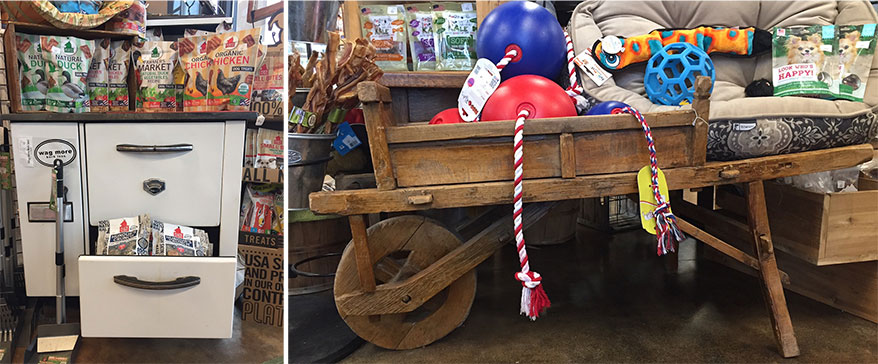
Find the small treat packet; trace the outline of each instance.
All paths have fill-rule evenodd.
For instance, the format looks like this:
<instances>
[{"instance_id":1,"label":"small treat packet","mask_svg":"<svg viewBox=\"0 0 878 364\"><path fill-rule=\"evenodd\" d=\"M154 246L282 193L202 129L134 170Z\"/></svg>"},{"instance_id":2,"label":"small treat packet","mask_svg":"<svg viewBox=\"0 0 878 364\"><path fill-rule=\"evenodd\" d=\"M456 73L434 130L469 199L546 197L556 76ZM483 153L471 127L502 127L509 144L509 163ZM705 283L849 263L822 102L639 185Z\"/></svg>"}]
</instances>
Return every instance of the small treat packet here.
<instances>
[{"instance_id":1,"label":"small treat packet","mask_svg":"<svg viewBox=\"0 0 878 364\"><path fill-rule=\"evenodd\" d=\"M396 70L407 71L407 53L405 23L405 12L402 5L389 5L369 4L361 8L361 23L363 36L370 41L377 51L375 58L375 64L384 70Z\"/></svg>"}]
</instances>

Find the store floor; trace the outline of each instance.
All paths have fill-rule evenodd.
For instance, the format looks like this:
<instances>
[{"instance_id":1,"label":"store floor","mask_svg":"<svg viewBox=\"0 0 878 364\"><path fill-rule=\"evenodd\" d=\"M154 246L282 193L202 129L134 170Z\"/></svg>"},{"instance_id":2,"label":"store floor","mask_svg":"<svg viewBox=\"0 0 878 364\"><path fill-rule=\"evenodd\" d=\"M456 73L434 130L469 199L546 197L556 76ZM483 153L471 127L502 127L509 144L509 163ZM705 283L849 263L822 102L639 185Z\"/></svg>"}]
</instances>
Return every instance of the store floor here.
<instances>
[{"instance_id":1,"label":"store floor","mask_svg":"<svg viewBox=\"0 0 878 364\"><path fill-rule=\"evenodd\" d=\"M83 363L262 363L283 356L283 328L254 323L250 321L241 321L241 310L236 305L232 338L228 339L123 339L83 338L74 362ZM45 315L39 321L51 324L54 319L54 304L44 308ZM13 362L22 363L24 350L18 349L15 354ZM68 308L71 321L78 321L78 312L74 309Z\"/></svg>"},{"instance_id":2,"label":"store floor","mask_svg":"<svg viewBox=\"0 0 878 364\"><path fill-rule=\"evenodd\" d=\"M788 291L786 295L801 354L797 359L785 360L777 353L771 326L758 281L753 277L709 261L695 260L695 244L692 240L683 243L677 275L666 275L664 260L655 256L655 238L639 230L608 236L595 235L580 229L577 241L548 247L528 247L532 269L541 273L552 305L547 314L532 322L518 315L520 285L512 278L518 263L512 244L478 267L478 290L471 313L463 325L444 338L424 348L405 351L389 351L368 343L342 362L347 363L383 362L388 363L540 362L787 362L878 363L878 325Z\"/></svg>"}]
</instances>

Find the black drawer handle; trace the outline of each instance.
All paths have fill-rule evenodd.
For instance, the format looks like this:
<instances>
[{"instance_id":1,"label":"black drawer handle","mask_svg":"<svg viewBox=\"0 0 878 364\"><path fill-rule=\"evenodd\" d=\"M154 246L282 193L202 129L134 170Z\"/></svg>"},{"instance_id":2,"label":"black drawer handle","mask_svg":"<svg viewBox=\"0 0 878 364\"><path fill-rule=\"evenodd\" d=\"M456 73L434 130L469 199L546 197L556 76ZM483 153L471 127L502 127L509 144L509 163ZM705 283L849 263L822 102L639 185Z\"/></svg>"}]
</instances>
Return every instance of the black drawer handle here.
<instances>
[{"instance_id":1,"label":"black drawer handle","mask_svg":"<svg viewBox=\"0 0 878 364\"><path fill-rule=\"evenodd\" d=\"M124 144L118 144L115 149L120 152L150 153L167 153L188 152L193 150L193 145L191 144L154 145L146 145Z\"/></svg>"},{"instance_id":2,"label":"black drawer handle","mask_svg":"<svg viewBox=\"0 0 878 364\"><path fill-rule=\"evenodd\" d=\"M180 277L172 281L155 282L151 281L144 281L132 276L122 275L117 275L113 278L115 283L133 288L149 290L170 290L191 287L200 284L200 277L194 276Z\"/></svg>"}]
</instances>

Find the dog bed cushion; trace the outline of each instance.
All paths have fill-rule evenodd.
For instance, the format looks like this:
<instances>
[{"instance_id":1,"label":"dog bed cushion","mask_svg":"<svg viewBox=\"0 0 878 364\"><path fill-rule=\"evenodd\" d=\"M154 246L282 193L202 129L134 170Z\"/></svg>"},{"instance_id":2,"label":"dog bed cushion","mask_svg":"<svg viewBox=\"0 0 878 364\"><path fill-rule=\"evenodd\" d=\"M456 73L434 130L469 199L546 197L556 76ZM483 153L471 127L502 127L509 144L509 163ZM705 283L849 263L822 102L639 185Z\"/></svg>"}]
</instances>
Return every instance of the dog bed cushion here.
<instances>
[{"instance_id":1,"label":"dog bed cushion","mask_svg":"<svg viewBox=\"0 0 878 364\"><path fill-rule=\"evenodd\" d=\"M756 79L771 79L772 61L770 53L747 58L712 55L717 72L711 100L707 155L709 160L729 160L812 150L865 143L878 134L878 58L874 57L863 102L818 99L802 97L745 97L745 87ZM569 27L576 54L592 46L597 39L605 35L634 36L647 33L655 29L692 28L702 25L731 26L751 26L770 31L777 27L816 25L878 23L878 15L868 1L727 2L723 1L692 2L688 1L642 2L588 0L579 4L573 12ZM643 84L645 64L636 64L614 73L613 78L599 87L584 75L580 73L586 93L601 101L622 101L645 112L673 110L680 107L652 104L646 96Z\"/></svg>"}]
</instances>

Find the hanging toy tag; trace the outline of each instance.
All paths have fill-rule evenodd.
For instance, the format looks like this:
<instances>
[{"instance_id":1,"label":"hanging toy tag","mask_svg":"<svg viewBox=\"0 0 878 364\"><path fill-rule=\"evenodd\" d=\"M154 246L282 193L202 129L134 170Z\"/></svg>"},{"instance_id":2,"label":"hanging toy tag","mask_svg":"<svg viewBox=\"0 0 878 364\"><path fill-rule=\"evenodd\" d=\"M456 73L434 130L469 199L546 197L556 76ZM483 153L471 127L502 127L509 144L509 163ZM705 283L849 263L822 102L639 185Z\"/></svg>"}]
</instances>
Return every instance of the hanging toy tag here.
<instances>
[{"instance_id":1,"label":"hanging toy tag","mask_svg":"<svg viewBox=\"0 0 878 364\"><path fill-rule=\"evenodd\" d=\"M612 74L600 67L594 59L590 48L587 48L574 58L574 62L597 86L601 86L608 80L612 78Z\"/></svg>"},{"instance_id":2,"label":"hanging toy tag","mask_svg":"<svg viewBox=\"0 0 878 364\"><path fill-rule=\"evenodd\" d=\"M501 78L500 73L496 66L489 60L484 58L480 58L467 78L458 98L458 110L461 117L464 121L469 122L475 121L482 110L486 102L500 84Z\"/></svg>"},{"instance_id":3,"label":"hanging toy tag","mask_svg":"<svg viewBox=\"0 0 878 364\"><path fill-rule=\"evenodd\" d=\"M643 229L651 234L656 235L656 220L654 214L657 204L652 187L650 166L645 166L638 172L637 179L639 194L640 217ZM658 173L658 183L659 191L665 201L668 201L668 189L664 174L660 169L657 169Z\"/></svg>"}]
</instances>

